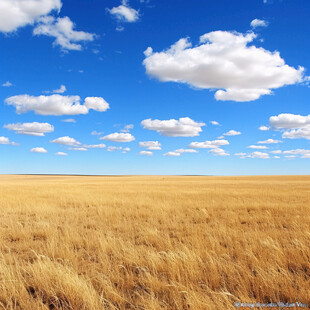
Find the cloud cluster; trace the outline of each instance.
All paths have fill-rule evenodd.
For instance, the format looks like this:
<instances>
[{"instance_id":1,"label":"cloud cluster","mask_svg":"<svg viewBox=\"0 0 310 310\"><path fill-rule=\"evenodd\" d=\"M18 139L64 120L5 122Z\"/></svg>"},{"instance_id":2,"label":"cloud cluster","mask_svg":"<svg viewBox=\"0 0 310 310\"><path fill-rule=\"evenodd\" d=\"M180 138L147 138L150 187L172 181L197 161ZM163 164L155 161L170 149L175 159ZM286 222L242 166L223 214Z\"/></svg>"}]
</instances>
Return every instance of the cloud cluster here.
<instances>
[{"instance_id":1,"label":"cloud cluster","mask_svg":"<svg viewBox=\"0 0 310 310\"><path fill-rule=\"evenodd\" d=\"M82 48L81 42L93 41L95 37L95 34L90 33L82 31L78 31L74 30L75 25L70 19L69 17L65 17L61 18L60 17L56 18L52 16L45 16L40 18L38 23L33 32L34 35L44 35L56 38L53 44L54 46L59 45L64 50L75 50L79 51L83 49Z\"/></svg>"},{"instance_id":2,"label":"cloud cluster","mask_svg":"<svg viewBox=\"0 0 310 310\"><path fill-rule=\"evenodd\" d=\"M304 138L310 140L310 115L305 116L286 113L285 113L270 117L269 122L271 127L276 130L280 130L284 131L281 138L294 139Z\"/></svg>"},{"instance_id":3,"label":"cloud cluster","mask_svg":"<svg viewBox=\"0 0 310 310\"><path fill-rule=\"evenodd\" d=\"M168 152L163 155L166 156L180 156L181 154L188 153L198 153L198 151L193 149L176 149L178 150Z\"/></svg>"},{"instance_id":4,"label":"cloud cluster","mask_svg":"<svg viewBox=\"0 0 310 310\"><path fill-rule=\"evenodd\" d=\"M65 96L56 94L48 96L40 95L42 96L31 96L26 94L24 95L19 95L10 97L5 100L6 104L14 106L18 114L27 113L25 112L33 111L37 114L42 115L70 115L87 114L91 108L96 111L103 112L109 109L109 105L103 98L99 97L86 97L83 104L80 103L80 96Z\"/></svg>"},{"instance_id":5,"label":"cloud cluster","mask_svg":"<svg viewBox=\"0 0 310 310\"><path fill-rule=\"evenodd\" d=\"M61 11L60 10L62 6L61 0L0 0L0 31L6 33L11 32L16 30L20 27L24 26L28 24L34 24L35 20L42 16L49 14L53 10Z\"/></svg>"},{"instance_id":6,"label":"cloud cluster","mask_svg":"<svg viewBox=\"0 0 310 310\"><path fill-rule=\"evenodd\" d=\"M161 150L161 144L157 141L142 141L144 142L139 142L139 147L144 147L148 149L149 150Z\"/></svg>"},{"instance_id":7,"label":"cloud cluster","mask_svg":"<svg viewBox=\"0 0 310 310\"><path fill-rule=\"evenodd\" d=\"M33 123L21 123L9 124L2 126L7 129L15 131L15 133L20 134L36 136L43 136L46 134L44 133L49 133L54 131L54 127L51 124L47 123L31 122Z\"/></svg>"},{"instance_id":8,"label":"cloud cluster","mask_svg":"<svg viewBox=\"0 0 310 310\"><path fill-rule=\"evenodd\" d=\"M128 1L127 0L123 0L122 3L122 4L117 7L113 7L112 9L108 9L108 10L112 16L114 16L118 21L122 22L126 22L131 23L136 22L139 18L139 12L128 5Z\"/></svg>"},{"instance_id":9,"label":"cloud cluster","mask_svg":"<svg viewBox=\"0 0 310 310\"><path fill-rule=\"evenodd\" d=\"M235 32L221 31L215 31L201 35L199 45L193 47L188 38L182 38L174 44L168 49L161 52L154 52L150 46L145 52L146 57L143 62L147 74L164 82L172 81L174 82L185 83L193 87L203 89L218 89L215 94L216 100L252 101L257 99L264 95L270 94L272 90L284 86L298 83L303 80L304 68L300 67L298 69L288 66L277 51L271 52L263 48L250 45L257 36L253 32L244 34Z\"/></svg>"},{"instance_id":10,"label":"cloud cluster","mask_svg":"<svg viewBox=\"0 0 310 310\"><path fill-rule=\"evenodd\" d=\"M9 140L9 138L2 136L0 136L0 144L12 145L16 145L14 146L18 145L18 143L12 142Z\"/></svg>"},{"instance_id":11,"label":"cloud cluster","mask_svg":"<svg viewBox=\"0 0 310 310\"><path fill-rule=\"evenodd\" d=\"M129 133L119 133L115 132L117 133L113 133L100 138L100 140L107 140L115 142L131 142L135 140L135 137Z\"/></svg>"},{"instance_id":12,"label":"cloud cluster","mask_svg":"<svg viewBox=\"0 0 310 310\"><path fill-rule=\"evenodd\" d=\"M243 159L246 158L254 158L265 159L269 159L270 157L268 153L257 151L254 152L249 154L245 153L235 153L234 155L239 157Z\"/></svg>"},{"instance_id":13,"label":"cloud cluster","mask_svg":"<svg viewBox=\"0 0 310 310\"><path fill-rule=\"evenodd\" d=\"M179 118L179 120L173 119L168 120L148 119L142 121L141 124L145 129L152 130L156 131L165 136L174 137L190 137L199 136L199 133L203 130L200 128L206 124L201 122L196 122L188 117L183 118Z\"/></svg>"}]
</instances>

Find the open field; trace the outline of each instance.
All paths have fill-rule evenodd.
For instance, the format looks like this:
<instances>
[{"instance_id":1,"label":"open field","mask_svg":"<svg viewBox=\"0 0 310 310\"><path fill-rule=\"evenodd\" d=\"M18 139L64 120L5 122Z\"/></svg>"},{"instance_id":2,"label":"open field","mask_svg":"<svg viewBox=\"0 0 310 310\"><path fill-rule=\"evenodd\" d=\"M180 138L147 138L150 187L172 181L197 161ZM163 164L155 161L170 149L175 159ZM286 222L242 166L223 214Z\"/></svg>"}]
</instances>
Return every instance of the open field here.
<instances>
[{"instance_id":1,"label":"open field","mask_svg":"<svg viewBox=\"0 0 310 310\"><path fill-rule=\"evenodd\" d=\"M0 176L0 309L23 309L27 310L46 309L146 309L235 309L233 302L294 302L299 301L310 304L310 176L248 177L204 177L142 176L114 177Z\"/></svg>"}]
</instances>

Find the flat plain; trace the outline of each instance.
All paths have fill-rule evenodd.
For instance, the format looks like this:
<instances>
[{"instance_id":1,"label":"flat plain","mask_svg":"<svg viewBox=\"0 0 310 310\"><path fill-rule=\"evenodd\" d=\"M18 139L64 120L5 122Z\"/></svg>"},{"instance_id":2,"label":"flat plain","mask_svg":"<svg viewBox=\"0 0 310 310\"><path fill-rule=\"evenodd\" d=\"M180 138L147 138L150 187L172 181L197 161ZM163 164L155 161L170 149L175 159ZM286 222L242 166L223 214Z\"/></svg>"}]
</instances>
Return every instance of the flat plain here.
<instances>
[{"instance_id":1,"label":"flat plain","mask_svg":"<svg viewBox=\"0 0 310 310\"><path fill-rule=\"evenodd\" d=\"M234 302L302 302L310 304L310 176L214 177L192 176L9 176L2 175L0 182L0 309L21 309L25 310L50 309L98 310L103 309L213 309L235 309Z\"/></svg>"}]
</instances>

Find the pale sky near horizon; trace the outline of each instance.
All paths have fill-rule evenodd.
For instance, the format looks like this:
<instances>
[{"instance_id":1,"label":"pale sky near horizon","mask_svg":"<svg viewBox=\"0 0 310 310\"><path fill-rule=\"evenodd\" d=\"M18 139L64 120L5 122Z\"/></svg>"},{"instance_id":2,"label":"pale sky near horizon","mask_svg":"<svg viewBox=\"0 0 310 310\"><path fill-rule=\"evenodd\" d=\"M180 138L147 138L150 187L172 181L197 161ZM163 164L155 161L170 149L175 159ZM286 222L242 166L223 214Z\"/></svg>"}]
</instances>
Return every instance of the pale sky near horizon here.
<instances>
[{"instance_id":1,"label":"pale sky near horizon","mask_svg":"<svg viewBox=\"0 0 310 310\"><path fill-rule=\"evenodd\" d=\"M309 86L310 52L310 2L305 0L228 0L210 1L202 0L182 1L172 0L88 1L52 0L0 0L0 83L1 97L0 152L1 156L0 173L119 174L197 174L213 175L292 174L310 174L310 115L309 108L310 90Z\"/></svg>"}]
</instances>

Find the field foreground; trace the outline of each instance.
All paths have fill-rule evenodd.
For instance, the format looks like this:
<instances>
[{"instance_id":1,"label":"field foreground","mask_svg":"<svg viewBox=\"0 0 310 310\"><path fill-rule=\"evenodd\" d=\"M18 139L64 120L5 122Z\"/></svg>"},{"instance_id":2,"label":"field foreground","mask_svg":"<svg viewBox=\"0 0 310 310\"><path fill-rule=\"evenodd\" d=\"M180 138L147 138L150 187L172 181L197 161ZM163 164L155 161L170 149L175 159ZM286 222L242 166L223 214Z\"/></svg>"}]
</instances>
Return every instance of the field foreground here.
<instances>
[{"instance_id":1,"label":"field foreground","mask_svg":"<svg viewBox=\"0 0 310 310\"><path fill-rule=\"evenodd\" d=\"M51 176L0 176L0 309L21 309L25 310L50 309L98 310L103 309L220 309L236 309L233 302L297 302L310 303L310 176L252 177L179 177L141 176L107 177Z\"/></svg>"}]
</instances>

